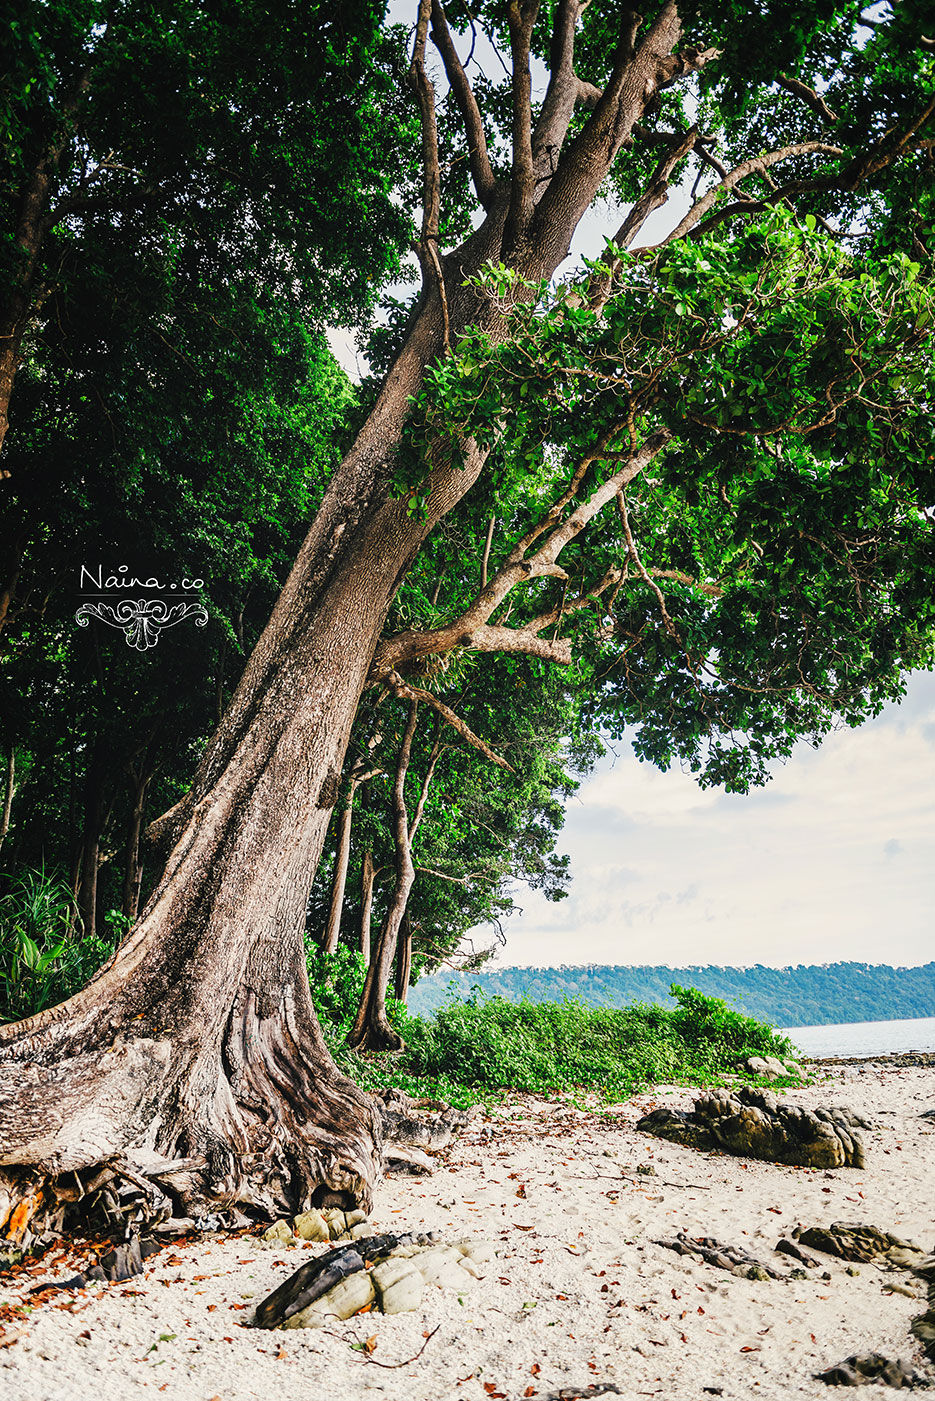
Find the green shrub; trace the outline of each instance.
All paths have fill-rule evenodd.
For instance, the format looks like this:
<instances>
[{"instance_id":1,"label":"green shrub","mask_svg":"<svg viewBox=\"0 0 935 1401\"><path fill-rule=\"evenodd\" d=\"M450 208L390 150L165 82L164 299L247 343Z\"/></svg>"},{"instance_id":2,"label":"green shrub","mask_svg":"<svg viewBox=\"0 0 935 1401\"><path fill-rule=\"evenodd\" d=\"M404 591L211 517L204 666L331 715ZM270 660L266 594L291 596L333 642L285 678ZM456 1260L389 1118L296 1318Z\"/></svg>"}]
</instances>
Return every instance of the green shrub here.
<instances>
[{"instance_id":1,"label":"green shrub","mask_svg":"<svg viewBox=\"0 0 935 1401\"><path fill-rule=\"evenodd\" d=\"M340 943L333 954L324 953L318 943L306 934L305 938L306 960L313 1001L324 1036L333 1054L341 1048L350 1030L358 1009L367 973L367 964L360 952ZM390 995L387 999L388 1018L395 1027L408 1023L405 1007Z\"/></svg>"},{"instance_id":2,"label":"green shrub","mask_svg":"<svg viewBox=\"0 0 935 1401\"><path fill-rule=\"evenodd\" d=\"M66 882L41 870L24 870L7 879L6 888L0 900L0 1021L14 1021L61 1002L81 989L112 951L118 939L82 936L74 901Z\"/></svg>"},{"instance_id":3,"label":"green shrub","mask_svg":"<svg viewBox=\"0 0 935 1401\"><path fill-rule=\"evenodd\" d=\"M393 1083L412 1093L429 1094L461 1104L505 1089L544 1093L574 1090L596 1092L607 1101L625 1098L651 1082L710 1084L737 1070L751 1054L789 1056L792 1044L769 1027L739 1013L720 1000L673 986L676 1008L636 1004L624 1009L595 1009L573 1000L557 1002L508 1001L498 997L484 998L478 989L469 1001L451 1000L430 1020L408 1017L397 1023L407 1043L405 1052L393 1057L354 1057L338 1051L342 1068L367 1089Z\"/></svg>"}]
</instances>

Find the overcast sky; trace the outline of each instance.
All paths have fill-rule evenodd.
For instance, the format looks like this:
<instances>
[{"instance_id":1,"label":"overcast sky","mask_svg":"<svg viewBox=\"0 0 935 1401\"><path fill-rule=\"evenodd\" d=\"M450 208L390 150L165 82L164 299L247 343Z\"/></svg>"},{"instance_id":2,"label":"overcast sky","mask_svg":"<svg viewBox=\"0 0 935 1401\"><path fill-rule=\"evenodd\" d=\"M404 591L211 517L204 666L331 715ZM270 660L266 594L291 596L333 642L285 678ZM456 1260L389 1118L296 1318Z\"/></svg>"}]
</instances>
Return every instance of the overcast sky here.
<instances>
[{"instance_id":1,"label":"overcast sky","mask_svg":"<svg viewBox=\"0 0 935 1401\"><path fill-rule=\"evenodd\" d=\"M574 877L569 898L552 905L533 892L519 894L524 913L509 920L498 965L553 965L564 963L780 965L848 960L909 965L932 961L935 893L935 677L925 672L912 679L906 700L859 729L837 731L816 751L802 744L766 787L742 798L700 788L679 770L663 773L637 761L627 743L605 760L570 803L560 849L570 853Z\"/></svg>"}]
</instances>

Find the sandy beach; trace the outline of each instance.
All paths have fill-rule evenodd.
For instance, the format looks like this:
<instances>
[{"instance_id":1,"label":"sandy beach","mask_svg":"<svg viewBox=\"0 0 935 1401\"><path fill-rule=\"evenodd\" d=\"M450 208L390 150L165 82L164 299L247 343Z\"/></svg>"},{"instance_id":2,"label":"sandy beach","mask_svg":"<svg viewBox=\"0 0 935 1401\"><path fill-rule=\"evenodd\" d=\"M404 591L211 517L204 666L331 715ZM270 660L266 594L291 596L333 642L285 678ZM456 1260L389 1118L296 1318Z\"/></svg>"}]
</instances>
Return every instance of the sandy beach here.
<instances>
[{"instance_id":1,"label":"sandy beach","mask_svg":"<svg viewBox=\"0 0 935 1401\"><path fill-rule=\"evenodd\" d=\"M370 1313L320 1329L266 1332L246 1327L259 1300L325 1244L271 1245L245 1234L169 1245L131 1282L45 1296L23 1316L30 1286L74 1273L73 1263L48 1257L30 1275L0 1282L4 1344L0 1350L0 1395L22 1401L117 1401L144 1395L175 1401L305 1401L375 1395L412 1401L593 1395L785 1398L830 1396L813 1374L860 1350L919 1359L908 1325L924 1308L922 1283L909 1274L822 1256L807 1280L747 1280L659 1245L681 1231L739 1246L785 1273L796 1264L773 1249L798 1224L865 1221L933 1250L935 1240L935 1126L935 1070L876 1064L823 1071L821 1081L787 1094L801 1106L846 1105L873 1120L864 1170L810 1171L695 1151L635 1132L636 1121L655 1105L689 1106L693 1092L662 1087L602 1114L578 1109L567 1100L519 1097L476 1119L437 1159L432 1177L390 1177L380 1185L371 1221L375 1230L434 1230L445 1241L479 1237L494 1244L497 1258L461 1294L429 1287L419 1311L391 1316Z\"/></svg>"}]
</instances>

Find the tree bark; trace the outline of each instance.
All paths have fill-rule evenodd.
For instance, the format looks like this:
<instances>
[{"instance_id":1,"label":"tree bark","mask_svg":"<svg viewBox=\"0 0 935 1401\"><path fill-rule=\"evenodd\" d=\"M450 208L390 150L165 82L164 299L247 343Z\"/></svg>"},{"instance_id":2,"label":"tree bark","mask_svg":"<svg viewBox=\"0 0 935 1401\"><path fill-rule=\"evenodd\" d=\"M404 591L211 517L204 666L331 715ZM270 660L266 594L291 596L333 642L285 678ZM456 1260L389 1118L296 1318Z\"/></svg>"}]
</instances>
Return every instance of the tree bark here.
<instances>
[{"instance_id":1,"label":"tree bark","mask_svg":"<svg viewBox=\"0 0 935 1401\"><path fill-rule=\"evenodd\" d=\"M322 940L323 951L327 954L334 954L338 944L349 860L354 796L358 780L352 777L347 797L339 815L335 863L328 917Z\"/></svg>"},{"instance_id":2,"label":"tree bark","mask_svg":"<svg viewBox=\"0 0 935 1401\"><path fill-rule=\"evenodd\" d=\"M92 938L96 933L98 874L100 865L100 841L107 819L105 808L105 792L106 770L104 765L101 740L97 739L94 743L85 782L84 820L77 892L77 904L83 933Z\"/></svg>"},{"instance_id":3,"label":"tree bark","mask_svg":"<svg viewBox=\"0 0 935 1401\"><path fill-rule=\"evenodd\" d=\"M126 852L124 876L122 909L125 916L133 920L137 918L142 875L142 865L139 854L141 829L147 791L152 777L152 772L145 772L141 769L133 773L133 803L130 819Z\"/></svg>"},{"instance_id":4,"label":"tree bark","mask_svg":"<svg viewBox=\"0 0 935 1401\"><path fill-rule=\"evenodd\" d=\"M361 897L359 947L365 963L369 967L371 959L371 924L374 886L376 874L372 852L368 849L363 856L361 876Z\"/></svg>"},{"instance_id":5,"label":"tree bark","mask_svg":"<svg viewBox=\"0 0 935 1401\"><path fill-rule=\"evenodd\" d=\"M403 1045L402 1039L389 1023L386 1010L386 996L398 938L415 875L412 859L405 786L418 719L418 702L412 701L399 752L393 792L393 807L396 875L393 893L381 926L375 954L370 963L358 1011L348 1039L349 1046L359 1050L400 1050Z\"/></svg>"}]
</instances>

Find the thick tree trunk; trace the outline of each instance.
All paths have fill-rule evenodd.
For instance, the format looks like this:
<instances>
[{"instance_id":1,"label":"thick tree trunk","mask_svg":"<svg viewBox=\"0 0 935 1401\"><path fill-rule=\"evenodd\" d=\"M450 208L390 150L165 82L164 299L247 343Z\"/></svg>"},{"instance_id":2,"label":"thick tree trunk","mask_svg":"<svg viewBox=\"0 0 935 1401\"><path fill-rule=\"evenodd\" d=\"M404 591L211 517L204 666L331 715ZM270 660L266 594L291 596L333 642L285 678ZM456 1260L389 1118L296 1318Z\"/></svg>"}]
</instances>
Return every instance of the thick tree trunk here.
<instances>
[{"instance_id":1,"label":"thick tree trunk","mask_svg":"<svg viewBox=\"0 0 935 1401\"><path fill-rule=\"evenodd\" d=\"M410 982L412 953L412 936L410 916L407 909L403 916L400 927L396 958L395 981L394 991L396 999L404 1005L407 1001Z\"/></svg>"},{"instance_id":2,"label":"thick tree trunk","mask_svg":"<svg viewBox=\"0 0 935 1401\"><path fill-rule=\"evenodd\" d=\"M368 968L371 961L371 929L373 898L376 871L371 850L367 850L363 855L361 877L361 899L359 941L359 949Z\"/></svg>"},{"instance_id":3,"label":"thick tree trunk","mask_svg":"<svg viewBox=\"0 0 935 1401\"><path fill-rule=\"evenodd\" d=\"M350 730L390 602L424 537L477 480L485 456L466 440L458 462L442 454L426 477L427 511L423 519L386 488L409 408L427 365L472 324L497 341L504 333L507 309L469 283L486 263L506 261L526 280L548 279L567 254L574 230L636 119L653 99L662 60L680 34L674 5L666 4L647 38L622 69L551 177L579 86L571 66L546 97L531 179L527 148L511 182L497 181L476 152L487 217L462 247L439 263L435 251L426 259L446 288L443 300L433 279L368 421L331 481L296 564L200 767L179 823L165 871L129 938L86 989L64 1004L0 1030L0 1164L16 1169L5 1177L8 1203L33 1196L37 1181L91 1167L119 1154L131 1162L149 1153L190 1157L199 1164L176 1190L185 1209L240 1201L259 1213L291 1209L312 1201L369 1201L380 1157L380 1122L375 1102L337 1073L319 1032L308 987L302 939L307 898L338 787ZM376 958L385 984L404 903L392 902L395 914ZM514 239L503 244L508 212Z\"/></svg>"},{"instance_id":4,"label":"thick tree trunk","mask_svg":"<svg viewBox=\"0 0 935 1401\"><path fill-rule=\"evenodd\" d=\"M318 1028L309 992L302 937L307 899L339 782L350 730L389 603L424 536L475 480L484 459L468 443L462 461L433 470L428 516L421 521L385 489L385 476L423 369L441 342L437 301L423 308L368 420L330 487L279 601L199 769L164 873L132 933L85 990L61 1006L0 1029L0 1163L21 1169L7 1178L8 1207L40 1177L91 1167L118 1154L193 1157L203 1164L178 1194L185 1210L238 1202L266 1215L328 1200L369 1203L380 1160L380 1121L375 1103L336 1071Z\"/></svg>"}]
</instances>

